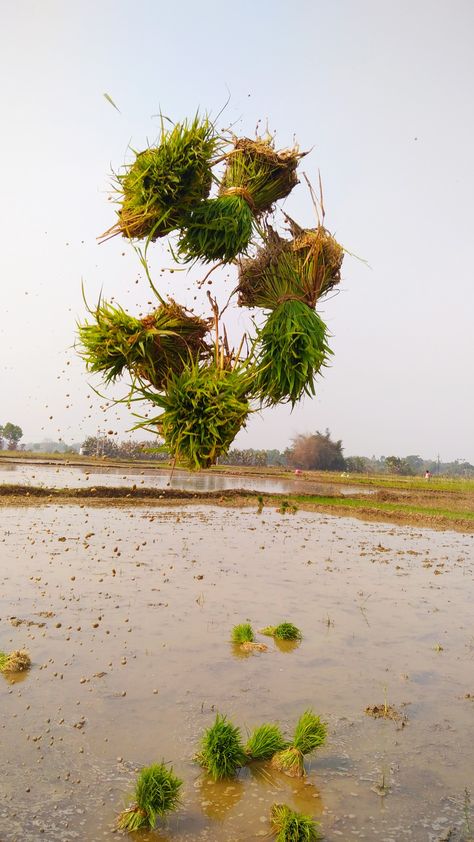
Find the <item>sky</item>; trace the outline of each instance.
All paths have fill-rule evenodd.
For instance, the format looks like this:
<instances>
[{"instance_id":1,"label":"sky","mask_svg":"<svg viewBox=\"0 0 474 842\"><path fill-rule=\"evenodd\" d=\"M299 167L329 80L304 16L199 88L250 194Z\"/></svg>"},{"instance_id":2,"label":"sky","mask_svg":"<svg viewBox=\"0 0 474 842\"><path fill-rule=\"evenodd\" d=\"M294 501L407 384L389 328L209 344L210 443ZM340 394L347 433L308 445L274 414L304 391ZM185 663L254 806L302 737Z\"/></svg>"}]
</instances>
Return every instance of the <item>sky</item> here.
<instances>
[{"instance_id":1,"label":"sky","mask_svg":"<svg viewBox=\"0 0 474 842\"><path fill-rule=\"evenodd\" d=\"M474 329L472 246L474 179L474 52L472 48L474 6L470 0L302 0L293 6L281 0L243 0L238 4L151 0L18 1L3 4L0 43L1 280L0 359L0 421L20 424L26 441L63 438L68 443L109 428L125 439L134 420L124 406L104 408L99 380L88 374L74 347L77 322L87 317L81 287L89 304L112 297L133 314L150 310L151 293L132 246L120 237L99 245L96 238L116 220L110 193L111 175L159 136L159 112L178 122L199 110L237 134L253 137L257 127L276 132L276 146L287 147L295 140L310 153L300 166L314 185L322 174L327 227L347 249L338 294L321 303L320 313L331 333L332 362L318 382L316 398L254 414L234 446L284 449L296 435L328 430L343 442L345 455L409 455L474 461L473 333ZM175 272L165 242L149 247L150 270L161 291L205 312L206 300L194 287L203 270ZM316 215L303 178L283 206L302 226L314 227ZM225 315L230 335L235 337L249 326L248 314L234 307ZM212 291L222 304L236 283L233 274L214 276ZM126 392L115 387L107 392L109 398ZM120 111L114 109L103 93L110 95Z\"/></svg>"}]
</instances>

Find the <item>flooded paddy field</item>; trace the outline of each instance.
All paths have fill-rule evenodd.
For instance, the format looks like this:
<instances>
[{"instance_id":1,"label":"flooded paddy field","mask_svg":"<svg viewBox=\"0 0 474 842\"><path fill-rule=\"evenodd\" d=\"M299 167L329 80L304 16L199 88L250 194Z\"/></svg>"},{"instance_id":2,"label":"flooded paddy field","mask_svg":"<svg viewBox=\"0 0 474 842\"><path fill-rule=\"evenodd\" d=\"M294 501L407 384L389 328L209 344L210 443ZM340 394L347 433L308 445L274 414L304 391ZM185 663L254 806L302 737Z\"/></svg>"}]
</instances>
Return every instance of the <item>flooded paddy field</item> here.
<instances>
[{"instance_id":1,"label":"flooded paddy field","mask_svg":"<svg viewBox=\"0 0 474 842\"><path fill-rule=\"evenodd\" d=\"M200 505L171 507L81 505L7 506L1 510L0 650L29 649L33 668L15 681L0 675L0 842L117 839L113 823L132 789L136 768L164 759L184 781L182 807L155 831L136 834L140 840L242 842L269 836L269 809L276 800L317 818L327 841L354 839L425 842L465 842L472 837L474 788L474 535L364 522L308 512L284 515L266 507L238 509ZM293 780L261 763L247 767L236 780L214 785L192 760L201 735L219 710L245 731L265 721L276 721L290 732L301 712L311 706L329 725L328 743L307 761L307 777ZM289 619L305 636L299 645L277 644L267 637L268 652L244 654L229 643L232 626L249 620L255 629ZM366 707L388 703L401 714L397 721L366 716Z\"/></svg>"},{"instance_id":2,"label":"flooded paddy field","mask_svg":"<svg viewBox=\"0 0 474 842\"><path fill-rule=\"evenodd\" d=\"M305 493L372 494L374 489L366 489L346 484L335 484L277 477L213 472L212 470L195 472L183 470L173 471L169 468L117 466L77 465L54 465L42 463L20 462L8 462L0 460L0 485L5 484L27 485L39 487L66 488L101 486L108 487L167 488L200 492L221 491L232 489L241 489L265 493L298 494Z\"/></svg>"}]
</instances>

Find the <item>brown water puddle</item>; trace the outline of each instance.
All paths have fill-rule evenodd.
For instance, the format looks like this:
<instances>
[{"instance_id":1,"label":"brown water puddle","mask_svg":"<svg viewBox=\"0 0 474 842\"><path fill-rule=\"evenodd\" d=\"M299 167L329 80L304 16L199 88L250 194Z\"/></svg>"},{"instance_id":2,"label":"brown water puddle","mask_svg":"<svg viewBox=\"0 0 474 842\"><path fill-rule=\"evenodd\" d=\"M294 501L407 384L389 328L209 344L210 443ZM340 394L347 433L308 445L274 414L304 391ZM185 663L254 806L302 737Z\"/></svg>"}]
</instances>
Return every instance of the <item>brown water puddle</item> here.
<instances>
[{"instance_id":1,"label":"brown water puddle","mask_svg":"<svg viewBox=\"0 0 474 842\"><path fill-rule=\"evenodd\" d=\"M235 842L268 836L268 812L273 801L282 801L319 819L327 840L466 840L470 809L465 789L473 789L474 702L465 695L474 695L473 536L396 527L300 512L294 515L210 507L102 509L73 506L3 509L0 554L3 580L0 595L0 649L28 648L34 663L31 672L13 684L0 675L1 745L0 840L116 840L112 825L133 783L135 767L165 759L185 781L183 806L164 828L138 835L141 840L210 840ZM278 721L290 731L300 713L311 705L329 724L329 742L308 764L308 776L301 782L271 771L266 764L245 769L237 780L213 785L191 760L201 734L219 710L245 729L265 721ZM255 629L285 619L297 623L305 637L298 647L277 646L268 637L269 651L242 657L229 642L231 626L250 619ZM403 723L365 715L365 708L386 703L403 712Z\"/></svg>"}]
</instances>

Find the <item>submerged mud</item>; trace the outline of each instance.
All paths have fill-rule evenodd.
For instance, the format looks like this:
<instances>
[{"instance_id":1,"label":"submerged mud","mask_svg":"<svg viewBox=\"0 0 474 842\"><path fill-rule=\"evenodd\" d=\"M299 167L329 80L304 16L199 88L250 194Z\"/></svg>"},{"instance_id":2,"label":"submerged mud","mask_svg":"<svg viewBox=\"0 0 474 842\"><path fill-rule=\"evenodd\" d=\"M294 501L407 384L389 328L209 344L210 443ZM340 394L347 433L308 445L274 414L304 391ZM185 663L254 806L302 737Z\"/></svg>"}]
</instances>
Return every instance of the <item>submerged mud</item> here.
<instances>
[{"instance_id":1,"label":"submerged mud","mask_svg":"<svg viewBox=\"0 0 474 842\"><path fill-rule=\"evenodd\" d=\"M154 833L139 833L142 840L210 840L235 842L268 836L270 804L283 801L319 820L326 839L411 840L415 842L467 839L472 816L474 720L473 536L362 522L305 512L284 515L274 511L207 506L94 508L84 504L10 507L1 510L0 650L29 649L33 669L17 678L0 676L0 840L115 840L114 821L132 789L136 768L164 758L185 781L182 808ZM328 744L307 762L307 778L295 781L261 763L243 770L237 779L214 785L192 760L202 732L221 711L245 731L264 721L277 721L290 733L300 713L310 706L330 724ZM300 645L285 645L264 637L268 652L243 653L229 643L232 625L249 620L255 629L284 620L294 622L304 633ZM400 719L366 716L367 707L400 710Z\"/></svg>"}]
</instances>

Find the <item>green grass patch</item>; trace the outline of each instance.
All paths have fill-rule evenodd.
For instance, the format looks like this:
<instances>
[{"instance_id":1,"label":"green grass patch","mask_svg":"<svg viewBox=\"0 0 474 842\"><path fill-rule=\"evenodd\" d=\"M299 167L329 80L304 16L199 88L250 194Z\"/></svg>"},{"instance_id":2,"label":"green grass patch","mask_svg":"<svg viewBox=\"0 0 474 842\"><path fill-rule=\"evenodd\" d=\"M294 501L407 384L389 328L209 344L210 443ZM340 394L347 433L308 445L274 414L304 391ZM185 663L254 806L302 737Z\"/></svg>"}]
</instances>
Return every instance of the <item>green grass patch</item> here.
<instances>
[{"instance_id":1,"label":"green grass patch","mask_svg":"<svg viewBox=\"0 0 474 842\"><path fill-rule=\"evenodd\" d=\"M366 511L371 510L375 511L398 512L405 515L414 514L420 514L430 517L436 516L445 518L453 521L460 520L474 520L474 512L466 511L458 511L449 509L427 506L372 500L369 498L364 500L347 497L337 497L313 495L296 495L294 499L301 503L308 503L337 508L343 508Z\"/></svg>"}]
</instances>

